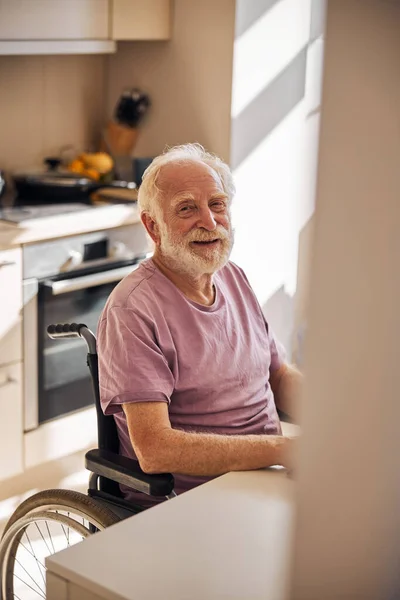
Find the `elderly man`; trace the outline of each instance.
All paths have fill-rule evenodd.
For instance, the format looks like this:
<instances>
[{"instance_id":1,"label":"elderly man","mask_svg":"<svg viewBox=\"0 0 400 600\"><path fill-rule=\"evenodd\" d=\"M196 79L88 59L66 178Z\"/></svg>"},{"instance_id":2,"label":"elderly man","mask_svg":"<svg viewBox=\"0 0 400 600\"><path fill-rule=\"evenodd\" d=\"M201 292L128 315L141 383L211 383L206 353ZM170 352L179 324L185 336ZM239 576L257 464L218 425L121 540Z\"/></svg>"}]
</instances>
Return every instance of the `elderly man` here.
<instances>
[{"instance_id":1,"label":"elderly man","mask_svg":"<svg viewBox=\"0 0 400 600\"><path fill-rule=\"evenodd\" d=\"M173 148L156 158L146 170L139 192L141 219L155 247L153 256L124 279L112 292L101 317L98 332L101 401L105 414L114 414L119 432L121 454L136 458L146 473L172 472L175 476L175 490L178 494L228 471L257 469L274 465L289 466L292 440L282 435L276 406L288 414L302 375L297 370L285 363L282 350L265 320L259 304L243 271L229 259L233 243L230 209L234 188L232 176L228 166L195 143ZM155 502L131 490L123 489L127 498L145 506Z\"/></svg>"}]
</instances>

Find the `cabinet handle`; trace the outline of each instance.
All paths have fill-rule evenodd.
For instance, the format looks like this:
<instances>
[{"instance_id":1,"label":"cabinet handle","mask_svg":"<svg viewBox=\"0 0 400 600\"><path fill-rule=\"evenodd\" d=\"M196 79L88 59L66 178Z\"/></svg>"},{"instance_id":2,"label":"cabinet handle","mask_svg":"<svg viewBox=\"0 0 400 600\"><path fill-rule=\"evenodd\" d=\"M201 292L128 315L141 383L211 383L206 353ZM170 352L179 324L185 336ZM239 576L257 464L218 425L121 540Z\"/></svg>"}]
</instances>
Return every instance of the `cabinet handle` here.
<instances>
[{"instance_id":1,"label":"cabinet handle","mask_svg":"<svg viewBox=\"0 0 400 600\"><path fill-rule=\"evenodd\" d=\"M11 266L15 265L17 263L14 261L4 261L0 262L0 269L4 267Z\"/></svg>"},{"instance_id":2,"label":"cabinet handle","mask_svg":"<svg viewBox=\"0 0 400 600\"><path fill-rule=\"evenodd\" d=\"M17 380L10 377L7 377L6 380L1 383L0 384L0 388L6 387L8 385L12 384L17 383Z\"/></svg>"}]
</instances>

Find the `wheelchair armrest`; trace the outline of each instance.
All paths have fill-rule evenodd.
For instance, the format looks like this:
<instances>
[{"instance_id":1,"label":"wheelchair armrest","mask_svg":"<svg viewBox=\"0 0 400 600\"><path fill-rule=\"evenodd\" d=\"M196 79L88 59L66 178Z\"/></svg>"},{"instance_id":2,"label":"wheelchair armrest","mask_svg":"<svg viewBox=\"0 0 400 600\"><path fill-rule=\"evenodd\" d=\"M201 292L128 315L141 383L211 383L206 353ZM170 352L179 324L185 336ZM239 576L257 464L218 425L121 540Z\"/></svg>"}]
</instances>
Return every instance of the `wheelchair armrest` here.
<instances>
[{"instance_id":1,"label":"wheelchair armrest","mask_svg":"<svg viewBox=\"0 0 400 600\"><path fill-rule=\"evenodd\" d=\"M170 474L147 474L142 471L137 460L131 459L105 450L95 449L87 452L85 456L85 465L87 469L93 473L129 487L151 496L168 496L174 490L174 477Z\"/></svg>"}]
</instances>

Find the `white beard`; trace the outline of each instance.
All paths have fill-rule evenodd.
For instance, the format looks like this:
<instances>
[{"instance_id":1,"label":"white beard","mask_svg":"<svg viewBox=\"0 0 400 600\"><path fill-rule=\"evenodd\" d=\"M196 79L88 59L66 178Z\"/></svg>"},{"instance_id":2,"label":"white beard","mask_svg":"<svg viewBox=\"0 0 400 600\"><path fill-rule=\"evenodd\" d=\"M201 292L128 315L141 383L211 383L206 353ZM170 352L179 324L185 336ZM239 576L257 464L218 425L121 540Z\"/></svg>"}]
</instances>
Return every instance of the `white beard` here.
<instances>
[{"instance_id":1,"label":"white beard","mask_svg":"<svg viewBox=\"0 0 400 600\"><path fill-rule=\"evenodd\" d=\"M195 230L182 237L171 235L163 221L158 221L161 239L159 250L166 264L173 270L178 272L185 273L193 277L197 277L204 274L213 274L224 266L228 261L232 250L234 239L234 230L229 231L219 224L215 230L211 232L201 229ZM205 241L217 238L221 240L216 248L210 248L205 256L200 255L190 246L190 242L195 241Z\"/></svg>"}]
</instances>

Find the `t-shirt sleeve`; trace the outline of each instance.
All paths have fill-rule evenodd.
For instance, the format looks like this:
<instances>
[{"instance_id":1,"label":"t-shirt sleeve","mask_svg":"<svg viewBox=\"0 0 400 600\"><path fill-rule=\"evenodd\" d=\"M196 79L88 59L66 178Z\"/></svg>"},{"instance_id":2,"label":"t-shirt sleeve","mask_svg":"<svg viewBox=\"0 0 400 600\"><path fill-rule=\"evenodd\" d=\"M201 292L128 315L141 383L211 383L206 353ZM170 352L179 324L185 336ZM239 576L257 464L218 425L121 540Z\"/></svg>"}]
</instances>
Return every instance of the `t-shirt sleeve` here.
<instances>
[{"instance_id":1,"label":"t-shirt sleeve","mask_svg":"<svg viewBox=\"0 0 400 600\"><path fill-rule=\"evenodd\" d=\"M157 343L154 323L145 315L128 308L113 307L109 309L105 317L100 321L97 334L97 349L99 360L99 378L101 405L105 414L113 414L122 410L122 404L126 403L150 401L163 401L169 403L174 387L174 378L165 356Z\"/></svg>"},{"instance_id":2,"label":"t-shirt sleeve","mask_svg":"<svg viewBox=\"0 0 400 600\"><path fill-rule=\"evenodd\" d=\"M286 361L286 355L285 350L283 346L275 336L272 330L266 320L264 318L269 343L270 353L271 358L270 367L270 372L277 371Z\"/></svg>"}]
</instances>

